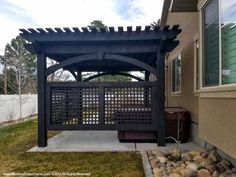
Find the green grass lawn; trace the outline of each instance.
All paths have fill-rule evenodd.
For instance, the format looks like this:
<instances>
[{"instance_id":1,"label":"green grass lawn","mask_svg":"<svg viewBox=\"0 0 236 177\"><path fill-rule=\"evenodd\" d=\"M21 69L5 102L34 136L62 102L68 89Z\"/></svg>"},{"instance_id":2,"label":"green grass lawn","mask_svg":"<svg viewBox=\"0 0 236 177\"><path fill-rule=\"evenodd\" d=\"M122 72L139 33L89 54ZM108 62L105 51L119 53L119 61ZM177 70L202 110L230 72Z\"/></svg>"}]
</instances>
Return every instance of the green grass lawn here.
<instances>
[{"instance_id":1,"label":"green grass lawn","mask_svg":"<svg viewBox=\"0 0 236 177\"><path fill-rule=\"evenodd\" d=\"M36 119L2 128L0 128L0 177L5 173L15 172L16 173L61 173L66 172L74 174L75 173L90 173L90 177L144 177L143 168L142 166L141 155L134 152L119 152L89 153L66 152L64 153L59 152L55 153L39 152L25 152L30 148L36 144L37 140L37 123ZM50 137L58 133L56 132L49 132L49 137Z\"/></svg>"}]
</instances>

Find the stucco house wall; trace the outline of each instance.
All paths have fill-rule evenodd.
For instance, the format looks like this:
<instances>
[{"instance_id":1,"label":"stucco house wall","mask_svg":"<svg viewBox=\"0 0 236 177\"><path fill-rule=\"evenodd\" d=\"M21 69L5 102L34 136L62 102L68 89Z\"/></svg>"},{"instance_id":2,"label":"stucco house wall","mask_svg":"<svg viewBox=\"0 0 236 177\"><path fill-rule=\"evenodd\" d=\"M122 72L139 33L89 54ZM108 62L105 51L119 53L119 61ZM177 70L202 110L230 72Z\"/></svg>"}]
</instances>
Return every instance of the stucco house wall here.
<instances>
[{"instance_id":1,"label":"stucco house wall","mask_svg":"<svg viewBox=\"0 0 236 177\"><path fill-rule=\"evenodd\" d=\"M166 90L167 106L180 106L187 109L190 112L192 121L198 124L198 97L194 93L194 44L193 39L198 33L198 12L169 12L166 23L166 25L170 25L179 24L181 29L182 29L182 33L177 37L180 42L178 47L168 55L166 62L167 66L166 75ZM172 86L171 65L171 61L181 53L181 93L172 93L171 84Z\"/></svg>"},{"instance_id":2,"label":"stucco house wall","mask_svg":"<svg viewBox=\"0 0 236 177\"><path fill-rule=\"evenodd\" d=\"M166 73L166 102L167 106L181 106L187 109L191 113L192 121L196 126L192 126L192 132L198 135L207 142L215 146L233 158L236 158L236 92L236 84L206 88L202 88L194 93L194 39L199 37L200 43L200 60L203 60L201 44L202 40L201 29L201 7L207 0L198 0L198 6L199 12L169 12L165 6L165 11L168 11L165 25L179 24L182 32L178 37L180 44L176 49L167 56L166 61L167 68ZM181 54L182 61L181 78L181 93L171 93L171 60L179 54Z\"/></svg>"},{"instance_id":3,"label":"stucco house wall","mask_svg":"<svg viewBox=\"0 0 236 177\"><path fill-rule=\"evenodd\" d=\"M199 133L200 137L217 147L232 157L236 159L236 84L227 85L219 86L211 88L203 88L199 90ZM207 0L200 0L198 4L199 11L201 11L201 8ZM201 47L202 36L200 32L200 49ZM201 18L199 18L199 24L201 24ZM201 60L202 58L202 51L201 53Z\"/></svg>"}]
</instances>

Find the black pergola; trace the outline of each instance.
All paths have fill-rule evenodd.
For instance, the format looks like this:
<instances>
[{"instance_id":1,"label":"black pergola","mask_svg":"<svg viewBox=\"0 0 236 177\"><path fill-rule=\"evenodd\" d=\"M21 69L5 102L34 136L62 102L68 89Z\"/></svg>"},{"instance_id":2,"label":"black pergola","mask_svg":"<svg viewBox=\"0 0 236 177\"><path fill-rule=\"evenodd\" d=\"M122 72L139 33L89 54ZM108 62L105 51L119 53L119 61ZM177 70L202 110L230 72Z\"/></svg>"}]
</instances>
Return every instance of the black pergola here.
<instances>
[{"instance_id":1,"label":"black pergola","mask_svg":"<svg viewBox=\"0 0 236 177\"><path fill-rule=\"evenodd\" d=\"M146 26L144 30L138 25L134 30L129 25L125 31L122 26L115 30L114 26L107 29L89 29L85 27L80 28L54 28L20 29L20 36L28 41L26 48L32 53L37 54L38 88L38 146L43 147L47 145L47 130L110 130L133 131L157 131L157 143L161 146L165 145L165 114L164 110L165 104L165 54L173 50L179 43L176 39L177 35L181 32L178 25L174 25L171 29L168 25L163 28L157 27L151 30L150 26ZM47 77L56 71L61 68L70 72L74 77L77 82L48 82ZM136 79L139 82L89 82L90 80L104 75L122 75ZM81 72L88 72L93 71L99 72L98 75L82 80L81 76ZM145 71L145 80L126 72L132 71ZM46 58L48 57L58 62L58 64L47 67ZM149 81L150 72L156 76L156 80Z\"/></svg>"}]
</instances>

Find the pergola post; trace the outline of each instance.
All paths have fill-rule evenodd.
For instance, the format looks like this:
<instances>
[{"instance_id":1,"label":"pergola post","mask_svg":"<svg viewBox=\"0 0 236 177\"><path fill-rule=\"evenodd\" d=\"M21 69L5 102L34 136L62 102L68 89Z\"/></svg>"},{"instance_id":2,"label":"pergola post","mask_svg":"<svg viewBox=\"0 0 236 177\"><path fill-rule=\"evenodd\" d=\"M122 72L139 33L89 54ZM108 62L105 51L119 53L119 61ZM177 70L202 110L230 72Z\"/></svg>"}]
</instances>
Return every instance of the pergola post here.
<instances>
[{"instance_id":1,"label":"pergola post","mask_svg":"<svg viewBox=\"0 0 236 177\"><path fill-rule=\"evenodd\" d=\"M39 53L38 55L37 53L37 68L38 86L38 147L43 147L47 146L47 137L46 120L46 86L47 78L45 74L46 66L46 58L44 54L43 53Z\"/></svg>"},{"instance_id":2,"label":"pergola post","mask_svg":"<svg viewBox=\"0 0 236 177\"><path fill-rule=\"evenodd\" d=\"M145 70L144 78L145 76L145 81L149 81L150 72L146 71Z\"/></svg>"},{"instance_id":3,"label":"pergola post","mask_svg":"<svg viewBox=\"0 0 236 177\"><path fill-rule=\"evenodd\" d=\"M82 80L82 72L81 71L77 71L77 82L81 82Z\"/></svg>"},{"instance_id":4,"label":"pergola post","mask_svg":"<svg viewBox=\"0 0 236 177\"><path fill-rule=\"evenodd\" d=\"M165 55L161 49L161 47L160 47L157 53L157 81L156 79L158 92L157 94L157 98L156 99L158 100L157 109L157 140L158 146L165 146Z\"/></svg>"}]
</instances>

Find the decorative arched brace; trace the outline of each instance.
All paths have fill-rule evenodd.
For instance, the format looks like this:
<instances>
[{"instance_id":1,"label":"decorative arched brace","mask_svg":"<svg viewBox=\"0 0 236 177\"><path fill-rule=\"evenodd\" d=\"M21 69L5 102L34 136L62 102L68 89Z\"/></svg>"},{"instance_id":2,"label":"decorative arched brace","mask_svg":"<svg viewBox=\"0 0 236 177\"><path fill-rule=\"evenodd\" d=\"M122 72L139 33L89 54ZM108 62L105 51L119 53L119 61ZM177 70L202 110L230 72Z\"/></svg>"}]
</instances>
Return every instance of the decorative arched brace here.
<instances>
[{"instance_id":1,"label":"decorative arched brace","mask_svg":"<svg viewBox=\"0 0 236 177\"><path fill-rule=\"evenodd\" d=\"M126 76L137 80L138 81L144 81L144 80L138 77L128 73L116 72L102 72L104 73L100 73L89 77L83 80L83 82L86 82L102 76L111 75L117 75Z\"/></svg>"},{"instance_id":2,"label":"decorative arched brace","mask_svg":"<svg viewBox=\"0 0 236 177\"><path fill-rule=\"evenodd\" d=\"M77 82L78 80L76 73L74 71L68 70L68 73L69 71Z\"/></svg>"},{"instance_id":3,"label":"decorative arched brace","mask_svg":"<svg viewBox=\"0 0 236 177\"><path fill-rule=\"evenodd\" d=\"M73 64L80 62L93 60L97 58L97 55L95 54L89 54L85 55L73 57L57 64L49 67L50 68L47 68L46 72L46 76L47 76L60 69L70 65Z\"/></svg>"},{"instance_id":4,"label":"decorative arched brace","mask_svg":"<svg viewBox=\"0 0 236 177\"><path fill-rule=\"evenodd\" d=\"M104 59L121 61L122 62L131 64L139 67L145 69L143 70L149 71L149 72L154 74L157 75L157 71L156 68L153 67L145 63L134 58L121 55L115 54L105 54L104 57Z\"/></svg>"},{"instance_id":5,"label":"decorative arched brace","mask_svg":"<svg viewBox=\"0 0 236 177\"><path fill-rule=\"evenodd\" d=\"M104 54L104 55L103 59L110 60L114 60L123 62L131 64L139 67L145 69L143 70L149 71L149 72L154 74L157 75L157 70L153 67L145 63L134 58L129 57L121 55L113 54ZM87 61L98 59L97 55L95 54L88 54L86 55L85 55L74 57L71 58L57 64L49 67L46 71L46 74L47 76L61 68L77 63Z\"/></svg>"}]
</instances>

